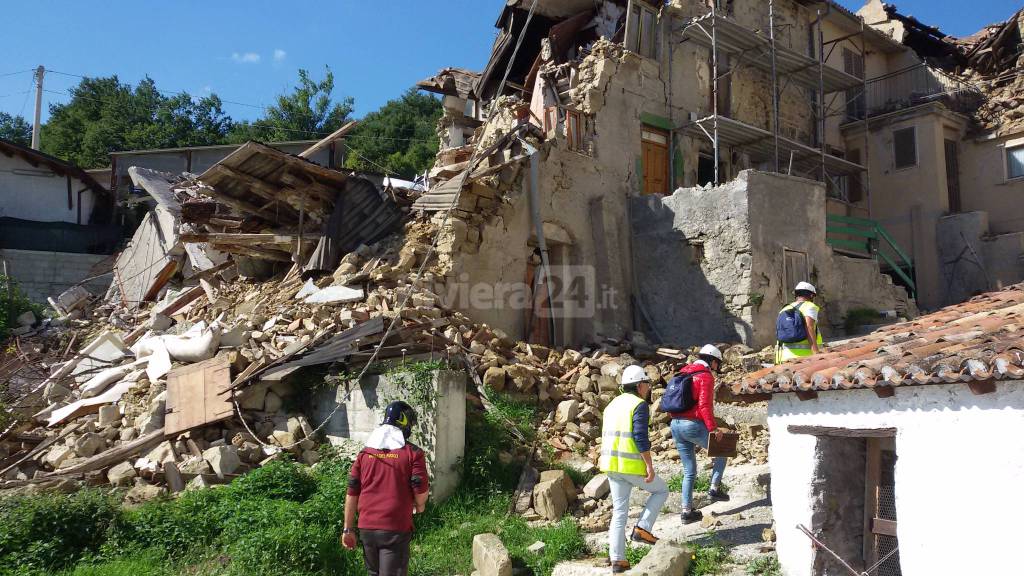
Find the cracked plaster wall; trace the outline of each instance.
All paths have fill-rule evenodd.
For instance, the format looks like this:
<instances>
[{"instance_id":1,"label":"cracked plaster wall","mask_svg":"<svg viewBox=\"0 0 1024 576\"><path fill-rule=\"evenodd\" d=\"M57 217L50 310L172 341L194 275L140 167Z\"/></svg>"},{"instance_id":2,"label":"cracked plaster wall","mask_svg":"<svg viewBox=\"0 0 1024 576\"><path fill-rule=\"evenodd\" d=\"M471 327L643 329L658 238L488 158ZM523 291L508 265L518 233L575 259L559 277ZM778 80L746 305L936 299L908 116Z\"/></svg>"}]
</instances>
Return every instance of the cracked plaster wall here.
<instances>
[{"instance_id":1,"label":"cracked plaster wall","mask_svg":"<svg viewBox=\"0 0 1024 576\"><path fill-rule=\"evenodd\" d=\"M879 271L877 261L857 260L837 255L825 244L824 189L819 182L750 170L741 172L736 179L717 188L682 188L670 197L635 197L632 207L637 275L645 280L638 293L649 310L656 328L665 341L687 345L709 340L740 341L757 348L773 343L777 311L794 298L784 275L784 249L807 253L810 280L818 286L823 313L818 321L827 337L852 308L907 311L906 294Z\"/></svg>"}]
</instances>

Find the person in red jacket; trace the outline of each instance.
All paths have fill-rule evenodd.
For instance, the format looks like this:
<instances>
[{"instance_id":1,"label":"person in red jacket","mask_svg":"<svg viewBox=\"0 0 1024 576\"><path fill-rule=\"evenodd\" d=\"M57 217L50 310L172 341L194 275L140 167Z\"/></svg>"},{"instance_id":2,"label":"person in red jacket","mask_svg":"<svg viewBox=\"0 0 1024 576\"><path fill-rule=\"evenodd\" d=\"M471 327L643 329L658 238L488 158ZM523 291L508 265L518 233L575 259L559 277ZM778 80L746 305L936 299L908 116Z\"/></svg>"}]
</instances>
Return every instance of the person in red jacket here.
<instances>
[{"instance_id":1,"label":"person in red jacket","mask_svg":"<svg viewBox=\"0 0 1024 576\"><path fill-rule=\"evenodd\" d=\"M693 486L697 475L697 466L694 448L699 445L707 449L710 435L714 435L719 441L723 434L721 430L717 430L714 415L715 372L720 372L723 356L718 347L708 344L700 350L697 361L681 368L680 372L684 374L692 374L692 393L696 403L691 409L680 413L671 413L671 432L681 458L683 469L682 492L682 510L681 517L683 525L702 520L702 513L698 510L693 510L692 501ZM713 463L711 485L708 494L711 501L728 501L730 497L721 491L721 482L727 459L718 456Z\"/></svg>"},{"instance_id":2,"label":"person in red jacket","mask_svg":"<svg viewBox=\"0 0 1024 576\"><path fill-rule=\"evenodd\" d=\"M407 441L417 417L414 411L406 402L396 401L387 405L383 424L374 431L352 465L346 499L342 543L345 548L354 549L358 543L352 527L358 510L358 525L368 576L407 576L410 555L410 545L413 529L413 512L424 512L429 492L428 474L423 450Z\"/></svg>"}]
</instances>

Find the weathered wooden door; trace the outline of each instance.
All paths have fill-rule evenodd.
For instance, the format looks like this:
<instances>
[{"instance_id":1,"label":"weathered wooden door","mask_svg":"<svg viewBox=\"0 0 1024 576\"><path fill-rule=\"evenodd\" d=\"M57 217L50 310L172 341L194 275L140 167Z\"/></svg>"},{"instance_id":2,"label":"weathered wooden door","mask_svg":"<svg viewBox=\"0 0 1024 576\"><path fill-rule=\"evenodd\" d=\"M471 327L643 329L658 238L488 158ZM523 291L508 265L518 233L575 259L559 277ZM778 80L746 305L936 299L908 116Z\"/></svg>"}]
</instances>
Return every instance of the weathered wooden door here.
<instances>
[{"instance_id":1,"label":"weathered wooden door","mask_svg":"<svg viewBox=\"0 0 1024 576\"><path fill-rule=\"evenodd\" d=\"M231 383L231 367L226 355L221 355L212 359L172 370L167 376L167 386L165 432L168 437L202 426L230 418L233 412L229 394L219 394L226 391Z\"/></svg>"},{"instance_id":2,"label":"weathered wooden door","mask_svg":"<svg viewBox=\"0 0 1024 576\"><path fill-rule=\"evenodd\" d=\"M668 132L644 125L642 132L643 194L669 194L669 159Z\"/></svg>"}]
</instances>

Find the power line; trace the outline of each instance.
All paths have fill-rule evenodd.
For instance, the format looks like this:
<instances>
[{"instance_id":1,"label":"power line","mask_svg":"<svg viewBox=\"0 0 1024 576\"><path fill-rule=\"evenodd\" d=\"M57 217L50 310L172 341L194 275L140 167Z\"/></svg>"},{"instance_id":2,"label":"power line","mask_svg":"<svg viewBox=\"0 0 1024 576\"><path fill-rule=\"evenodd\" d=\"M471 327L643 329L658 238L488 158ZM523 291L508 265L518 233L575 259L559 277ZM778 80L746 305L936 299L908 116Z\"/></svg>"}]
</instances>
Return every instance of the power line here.
<instances>
[{"instance_id":1,"label":"power line","mask_svg":"<svg viewBox=\"0 0 1024 576\"><path fill-rule=\"evenodd\" d=\"M23 70L15 72L11 72L2 74L0 74L0 77L4 77L11 76L28 72L32 72L35 70L33 69L26 69L28 70Z\"/></svg>"},{"instance_id":2,"label":"power line","mask_svg":"<svg viewBox=\"0 0 1024 576\"><path fill-rule=\"evenodd\" d=\"M0 98L8 97L18 95L24 94L27 92L31 92L31 90L28 91L16 92L0 95Z\"/></svg>"}]
</instances>

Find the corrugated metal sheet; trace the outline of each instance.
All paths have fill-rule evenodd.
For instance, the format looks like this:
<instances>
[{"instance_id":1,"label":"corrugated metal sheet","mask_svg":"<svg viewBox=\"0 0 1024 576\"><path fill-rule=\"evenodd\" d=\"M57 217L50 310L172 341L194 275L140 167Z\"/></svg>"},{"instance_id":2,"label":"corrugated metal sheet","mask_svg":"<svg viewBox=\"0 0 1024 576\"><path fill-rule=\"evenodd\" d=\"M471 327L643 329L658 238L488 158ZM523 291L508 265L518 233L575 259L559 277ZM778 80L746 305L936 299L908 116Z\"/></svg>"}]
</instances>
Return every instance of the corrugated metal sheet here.
<instances>
[{"instance_id":1,"label":"corrugated metal sheet","mask_svg":"<svg viewBox=\"0 0 1024 576\"><path fill-rule=\"evenodd\" d=\"M964 303L945 308L912 321L892 325L865 336L830 345L826 353L755 372L733 385L734 394L752 394L865 388L888 389L899 386L954 383L978 384L1002 380L1024 379L1024 283L1000 291L984 294Z\"/></svg>"}]
</instances>

